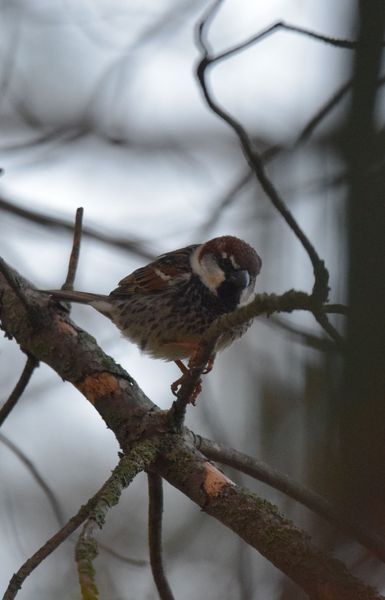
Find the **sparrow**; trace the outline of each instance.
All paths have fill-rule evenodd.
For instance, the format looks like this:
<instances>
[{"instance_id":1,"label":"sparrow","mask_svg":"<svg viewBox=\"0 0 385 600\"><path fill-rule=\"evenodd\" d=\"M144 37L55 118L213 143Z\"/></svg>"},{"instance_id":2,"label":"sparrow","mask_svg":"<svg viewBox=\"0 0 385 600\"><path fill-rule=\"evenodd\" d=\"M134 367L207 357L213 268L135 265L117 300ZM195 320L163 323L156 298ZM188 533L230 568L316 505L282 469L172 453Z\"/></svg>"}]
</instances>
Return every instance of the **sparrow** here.
<instances>
[{"instance_id":1,"label":"sparrow","mask_svg":"<svg viewBox=\"0 0 385 600\"><path fill-rule=\"evenodd\" d=\"M195 244L163 254L147 265L136 270L119 282L118 287L108 295L74 291L45 290L56 299L88 304L112 321L130 341L134 343L145 353L153 357L175 362L184 374L171 387L174 395L189 370L181 360L193 358L199 347L200 340L212 322L221 316L252 300L256 279L262 264L260 257L252 247L237 237L227 235L212 239L202 244ZM207 372L211 369L216 353L229 345L244 334L252 322L249 322L225 332L219 337L208 365Z\"/></svg>"}]
</instances>

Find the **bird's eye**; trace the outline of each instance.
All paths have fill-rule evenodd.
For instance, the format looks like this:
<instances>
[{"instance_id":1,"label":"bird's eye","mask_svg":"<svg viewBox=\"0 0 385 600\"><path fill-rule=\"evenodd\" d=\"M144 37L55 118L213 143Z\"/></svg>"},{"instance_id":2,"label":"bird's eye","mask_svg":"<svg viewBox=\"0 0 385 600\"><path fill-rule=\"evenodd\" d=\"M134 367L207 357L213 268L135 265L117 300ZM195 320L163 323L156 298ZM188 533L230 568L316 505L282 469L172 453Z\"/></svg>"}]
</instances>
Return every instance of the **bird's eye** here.
<instances>
[{"instance_id":1,"label":"bird's eye","mask_svg":"<svg viewBox=\"0 0 385 600\"><path fill-rule=\"evenodd\" d=\"M227 257L218 257L217 260L217 264L225 274L226 280L236 286L243 289L248 287L250 283L250 275L247 270L235 267L232 260Z\"/></svg>"},{"instance_id":2,"label":"bird's eye","mask_svg":"<svg viewBox=\"0 0 385 600\"><path fill-rule=\"evenodd\" d=\"M230 259L228 258L219 257L218 259L217 257L217 262L218 266L222 269L224 273L227 273L231 271L234 271L234 267L232 264Z\"/></svg>"}]
</instances>

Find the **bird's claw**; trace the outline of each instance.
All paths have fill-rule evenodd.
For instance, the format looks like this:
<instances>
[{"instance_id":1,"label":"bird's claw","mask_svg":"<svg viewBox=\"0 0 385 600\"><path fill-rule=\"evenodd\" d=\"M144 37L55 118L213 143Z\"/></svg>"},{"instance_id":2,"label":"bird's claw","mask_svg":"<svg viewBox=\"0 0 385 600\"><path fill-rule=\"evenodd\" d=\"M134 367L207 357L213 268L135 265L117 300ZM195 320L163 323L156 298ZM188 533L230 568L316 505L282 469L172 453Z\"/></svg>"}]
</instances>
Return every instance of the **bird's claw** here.
<instances>
[{"instance_id":1,"label":"bird's claw","mask_svg":"<svg viewBox=\"0 0 385 600\"><path fill-rule=\"evenodd\" d=\"M171 390L174 396L178 396L179 389L188 379L190 376L190 371L188 368L182 375L181 377L171 384ZM189 403L195 406L197 397L198 397L202 390L202 384L200 379L196 385L189 399Z\"/></svg>"}]
</instances>

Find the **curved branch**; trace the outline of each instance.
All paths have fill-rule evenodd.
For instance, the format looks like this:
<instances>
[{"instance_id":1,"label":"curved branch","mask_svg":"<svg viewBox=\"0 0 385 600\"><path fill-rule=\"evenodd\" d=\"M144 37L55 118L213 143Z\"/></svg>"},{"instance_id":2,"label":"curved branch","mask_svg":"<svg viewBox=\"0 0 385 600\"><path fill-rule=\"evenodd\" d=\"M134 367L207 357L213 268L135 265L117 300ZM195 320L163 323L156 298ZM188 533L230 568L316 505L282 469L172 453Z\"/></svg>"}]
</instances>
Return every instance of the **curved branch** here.
<instances>
[{"instance_id":1,"label":"curved branch","mask_svg":"<svg viewBox=\"0 0 385 600\"><path fill-rule=\"evenodd\" d=\"M5 401L0 410L0 428L6 419L17 403L27 386L35 369L38 367L39 363L33 356L28 355L26 363L19 379L15 387L11 393L8 399Z\"/></svg>"},{"instance_id":2,"label":"curved branch","mask_svg":"<svg viewBox=\"0 0 385 600\"><path fill-rule=\"evenodd\" d=\"M385 562L385 541L380 537L362 527L355 521L348 519L346 513L334 508L330 502L313 491L295 482L286 475L279 472L263 462L219 443L200 436L195 436L194 442L196 446L207 458L229 466L254 478L282 492L300 503L327 520L335 527L355 539L373 554L383 562Z\"/></svg>"},{"instance_id":3,"label":"curved branch","mask_svg":"<svg viewBox=\"0 0 385 600\"><path fill-rule=\"evenodd\" d=\"M157 473L147 472L148 482L149 506L148 513L149 517L148 528L148 534L151 569L158 593L161 600L174 600L174 596L168 582L163 565L162 550L162 524L163 502L163 492L162 479Z\"/></svg>"},{"instance_id":4,"label":"curved branch","mask_svg":"<svg viewBox=\"0 0 385 600\"><path fill-rule=\"evenodd\" d=\"M208 86L207 79L207 70L215 64L216 58L210 55L207 44L204 38L206 30L221 2L217 0L201 20L198 27L198 43L202 56L196 71L201 90L207 104L212 111L232 128L239 140L246 159L257 178L262 188L276 209L284 219L307 253L313 268L315 280L313 291L313 295L321 304L327 300L329 289L328 285L329 275L324 263L319 256L315 248L306 235L281 197L267 174L261 157L253 147L252 141L243 126L214 100ZM225 52L222 57L227 57Z\"/></svg>"},{"instance_id":5,"label":"curved branch","mask_svg":"<svg viewBox=\"0 0 385 600\"><path fill-rule=\"evenodd\" d=\"M28 470L33 478L44 493L51 507L59 526L62 526L65 521L63 513L60 504L53 491L30 459L15 444L0 432L0 440L9 450L15 454Z\"/></svg>"},{"instance_id":6,"label":"curved branch","mask_svg":"<svg viewBox=\"0 0 385 600\"><path fill-rule=\"evenodd\" d=\"M69 520L63 528L62 528L53 536L36 552L28 559L12 577L2 600L13 600L22 586L27 577L39 566L44 559L48 556L64 541L85 521L93 505L94 497L81 507L77 514Z\"/></svg>"},{"instance_id":7,"label":"curved branch","mask_svg":"<svg viewBox=\"0 0 385 600\"><path fill-rule=\"evenodd\" d=\"M248 39L223 52L212 57L212 62L218 62L228 58L239 52L240 52L278 31L281 30L294 33L308 37L314 40L319 41L337 48L352 50L356 48L357 42L350 40L335 38L328 36L303 28L286 23L283 21L279 21L267 27L267 28L252 36Z\"/></svg>"}]
</instances>

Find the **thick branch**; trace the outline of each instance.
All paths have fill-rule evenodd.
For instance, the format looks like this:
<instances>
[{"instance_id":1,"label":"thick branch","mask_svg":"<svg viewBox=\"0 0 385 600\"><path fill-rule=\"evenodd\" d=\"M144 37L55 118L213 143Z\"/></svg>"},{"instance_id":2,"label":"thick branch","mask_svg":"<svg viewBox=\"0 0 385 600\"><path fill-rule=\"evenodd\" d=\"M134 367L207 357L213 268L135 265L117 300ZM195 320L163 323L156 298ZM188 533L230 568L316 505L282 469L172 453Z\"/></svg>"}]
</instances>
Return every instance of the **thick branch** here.
<instances>
[{"instance_id":1,"label":"thick branch","mask_svg":"<svg viewBox=\"0 0 385 600\"><path fill-rule=\"evenodd\" d=\"M209 459L229 466L254 478L284 493L302 504L331 523L335 528L343 530L348 535L359 541L366 548L383 562L385 562L385 541L378 535L372 533L363 527L356 521L348 518L346 511L337 510L330 502L313 491L294 481L284 474L277 471L262 461L203 437L197 436L194 441L196 446Z\"/></svg>"},{"instance_id":2,"label":"thick branch","mask_svg":"<svg viewBox=\"0 0 385 600\"><path fill-rule=\"evenodd\" d=\"M162 450L154 466L156 472L189 497L202 509L231 529L290 577L310 595L321 600L377 600L382 597L352 576L340 562L326 556L311 544L307 535L281 516L272 505L232 483L202 455L178 435L167 433L164 417L136 385L132 378L97 346L95 340L75 325L57 304L49 302L46 296L38 293L19 277L26 296L41 313L37 328L25 310L20 310L20 300L4 278L0 276L1 319L7 334L13 336L24 349L53 367L62 378L73 383L89 400L115 434L124 452L128 453L134 444L144 437L162 434Z\"/></svg>"}]
</instances>

